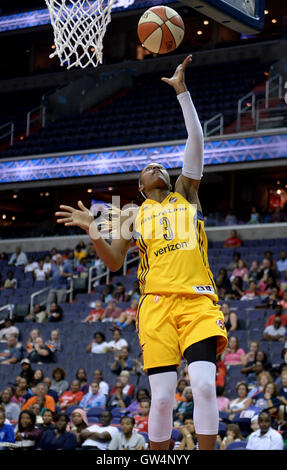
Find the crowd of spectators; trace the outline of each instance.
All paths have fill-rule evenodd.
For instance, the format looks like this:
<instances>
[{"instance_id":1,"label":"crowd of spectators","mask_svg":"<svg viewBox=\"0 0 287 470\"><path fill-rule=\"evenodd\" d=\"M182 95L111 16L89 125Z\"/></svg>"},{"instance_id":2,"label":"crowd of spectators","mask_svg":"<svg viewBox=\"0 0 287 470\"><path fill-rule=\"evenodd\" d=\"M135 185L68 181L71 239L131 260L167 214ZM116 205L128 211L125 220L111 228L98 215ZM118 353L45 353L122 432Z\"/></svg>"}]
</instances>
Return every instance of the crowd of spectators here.
<instances>
[{"instance_id":1,"label":"crowd of spectators","mask_svg":"<svg viewBox=\"0 0 287 470\"><path fill-rule=\"evenodd\" d=\"M36 323L56 322L60 325L63 318L63 311L59 305L63 303L68 277L77 273L82 279L87 278L87 268L96 263L100 273L104 268L90 245L86 248L82 242L74 249L61 254L55 249L41 260L30 258L19 248L9 259L9 264L23 267L24 272L32 272L35 280L51 279L49 296L46 305L36 304L24 320L32 325L27 343L21 343L21 327L8 317L0 330L0 364L14 364L13 370L19 366L18 374L9 383L1 384L0 411L0 444L8 447L18 448L79 450L83 449L102 450L143 449L147 447L148 420L151 396L149 390L133 385L131 378L139 373L144 375L142 357L134 357L125 336L126 327L134 328L140 292L137 281L128 292L122 283L108 284L101 292L101 298L95 301L88 314L83 315L78 321L94 326L93 340L83 346L87 355L110 353L111 360L109 366L114 381L106 381L101 370L95 370L92 378L88 378L85 368L76 369L74 378L68 382L65 369L56 363L51 375L45 375L40 364L54 363L57 352L66 351L57 324L47 337L43 338ZM218 434L218 448L225 451L232 443L245 442L250 449L283 448L287 440L287 367L284 361L286 354L287 298L287 254L283 250L278 259L274 259L271 251L266 251L260 262L255 260L248 264L236 249L242 246L242 240L234 230L225 244L226 250L234 249L232 261L214 276L229 337L229 345L225 352L218 358L216 380L218 406L221 422L227 424L225 431ZM266 352L260 349L258 340L250 341L248 352L241 347L236 333L242 326L235 310L230 307L230 300L242 300L257 299L261 306L272 311L262 332L262 341L282 343L282 364L275 369ZM171 441L171 449L197 450L197 441L193 423L193 397L185 362L178 368L178 383L174 401L173 425L176 432ZM234 366L240 366L242 378L235 386L237 398L226 397L227 371ZM242 431L237 419L239 413L251 413L251 428L247 434ZM109 342L99 328L102 322L109 322L113 337ZM17 289L17 282L11 269L5 288L5 280L0 288ZM127 301L129 306L123 309L120 304ZM98 410L97 417L90 412L94 410Z\"/></svg>"},{"instance_id":2,"label":"crowd of spectators","mask_svg":"<svg viewBox=\"0 0 287 470\"><path fill-rule=\"evenodd\" d=\"M245 213L244 216L239 216L234 209L229 209L225 215L223 215L222 211L217 211L213 213L209 213L207 217L205 217L205 222L207 226L228 226L248 224L255 224L276 223L287 222L287 204L285 203L284 207L277 206L272 209L268 208L259 208L252 206L249 213Z\"/></svg>"}]
</instances>

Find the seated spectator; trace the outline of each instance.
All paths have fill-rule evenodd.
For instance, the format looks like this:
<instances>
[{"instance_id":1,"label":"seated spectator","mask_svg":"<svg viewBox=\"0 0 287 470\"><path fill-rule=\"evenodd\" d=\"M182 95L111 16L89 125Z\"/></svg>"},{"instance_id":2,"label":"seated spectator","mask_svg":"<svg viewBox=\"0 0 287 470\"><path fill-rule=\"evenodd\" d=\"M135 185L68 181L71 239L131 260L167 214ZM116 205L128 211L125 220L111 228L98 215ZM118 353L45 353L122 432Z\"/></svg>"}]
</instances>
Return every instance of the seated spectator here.
<instances>
[{"instance_id":1,"label":"seated spectator","mask_svg":"<svg viewBox=\"0 0 287 470\"><path fill-rule=\"evenodd\" d=\"M82 448L86 450L107 450L108 446L112 439L120 431L115 426L111 426L112 416L111 412L106 410L102 412L99 418L100 423L92 425L80 432L80 437L82 441Z\"/></svg>"},{"instance_id":2,"label":"seated spectator","mask_svg":"<svg viewBox=\"0 0 287 470\"><path fill-rule=\"evenodd\" d=\"M223 268L221 268L217 277L215 281L216 283L218 294L219 299L220 299L224 300L227 294L231 293L231 283L228 277L227 270Z\"/></svg>"},{"instance_id":3,"label":"seated spectator","mask_svg":"<svg viewBox=\"0 0 287 470\"><path fill-rule=\"evenodd\" d=\"M114 408L125 408L129 406L131 402L131 397L128 395L123 393L124 384L122 382L120 378L117 378L115 386L113 390L114 390L108 399L106 405L107 409L110 411Z\"/></svg>"},{"instance_id":4,"label":"seated spectator","mask_svg":"<svg viewBox=\"0 0 287 470\"><path fill-rule=\"evenodd\" d=\"M275 307L275 309L274 314L271 315L267 318L266 327L274 324L275 319L278 318L281 320L281 326L287 326L287 314L285 314L284 315L282 306L277 304Z\"/></svg>"},{"instance_id":5,"label":"seated spectator","mask_svg":"<svg viewBox=\"0 0 287 470\"><path fill-rule=\"evenodd\" d=\"M34 374L30 384L31 388L31 389L34 395L36 393L36 389L38 384L43 382L44 378L44 372L41 370L43 369L36 369L34 372Z\"/></svg>"},{"instance_id":6,"label":"seated spectator","mask_svg":"<svg viewBox=\"0 0 287 470\"><path fill-rule=\"evenodd\" d=\"M264 412L262 411L259 415L258 419L259 429L249 435L247 445L247 450L283 450L284 446L284 442L282 437L280 433L271 427L271 418L268 412Z\"/></svg>"},{"instance_id":7,"label":"seated spectator","mask_svg":"<svg viewBox=\"0 0 287 470\"><path fill-rule=\"evenodd\" d=\"M259 270L257 275L257 279L256 280L260 282L262 280L266 282L268 277L269 279L271 276L275 282L276 280L277 275L275 269L272 268L272 265L271 260L265 257L262 261L261 265L259 266Z\"/></svg>"},{"instance_id":8,"label":"seated spectator","mask_svg":"<svg viewBox=\"0 0 287 470\"><path fill-rule=\"evenodd\" d=\"M118 375L124 370L128 371L132 371L135 365L134 359L129 358L129 349L127 346L123 346L121 350L115 350L114 353L114 360L111 367L111 371L117 375Z\"/></svg>"},{"instance_id":9,"label":"seated spectator","mask_svg":"<svg viewBox=\"0 0 287 470\"><path fill-rule=\"evenodd\" d=\"M36 394L26 401L26 403L22 406L22 410L26 410L32 406L37 400L39 398L43 398L45 399L44 406L46 408L48 408L54 412L55 412L55 402L53 398L49 395L47 394L48 390L46 385L43 383L39 383L36 388Z\"/></svg>"},{"instance_id":10,"label":"seated spectator","mask_svg":"<svg viewBox=\"0 0 287 470\"><path fill-rule=\"evenodd\" d=\"M17 399L14 400L14 397L12 397L12 401L14 401L21 407L26 400L30 398L33 394L32 390L29 388L28 383L26 378L24 377L19 376L18 384L15 392L17 392ZM13 395L16 396L16 393Z\"/></svg>"},{"instance_id":11,"label":"seated spectator","mask_svg":"<svg viewBox=\"0 0 287 470\"><path fill-rule=\"evenodd\" d=\"M56 367L52 372L52 380L51 389L55 391L59 397L60 396L69 388L69 384L66 379L65 381L66 374L65 370L61 367Z\"/></svg>"},{"instance_id":12,"label":"seated spectator","mask_svg":"<svg viewBox=\"0 0 287 470\"><path fill-rule=\"evenodd\" d=\"M22 356L22 352L20 348L17 347L17 339L14 335L10 335L7 339L7 342L4 342L0 343L0 364L14 364L21 360Z\"/></svg>"},{"instance_id":13,"label":"seated spectator","mask_svg":"<svg viewBox=\"0 0 287 470\"><path fill-rule=\"evenodd\" d=\"M222 386L217 386L216 389L217 400L218 410L228 412L229 410L230 400L225 396L224 395L224 387Z\"/></svg>"},{"instance_id":14,"label":"seated spectator","mask_svg":"<svg viewBox=\"0 0 287 470\"><path fill-rule=\"evenodd\" d=\"M139 285L139 282L137 281L135 281L133 289L131 289L128 293L128 301L137 300L138 302L141 296Z\"/></svg>"},{"instance_id":15,"label":"seated spectator","mask_svg":"<svg viewBox=\"0 0 287 470\"><path fill-rule=\"evenodd\" d=\"M146 389L138 389L137 393L136 394L136 399L132 401L130 405L126 408L126 414L133 416L138 415L140 412L140 402L144 399L148 399L150 402L150 394L148 390Z\"/></svg>"},{"instance_id":16,"label":"seated spectator","mask_svg":"<svg viewBox=\"0 0 287 470\"><path fill-rule=\"evenodd\" d=\"M121 309L118 307L117 306L117 301L114 299L110 299L107 306L104 312L102 315L101 320L104 321L116 321L119 317L121 313Z\"/></svg>"},{"instance_id":17,"label":"seated spectator","mask_svg":"<svg viewBox=\"0 0 287 470\"><path fill-rule=\"evenodd\" d=\"M39 449L51 451L58 450L75 450L78 445L78 441L74 433L68 432L66 429L69 422L69 417L64 413L60 413L55 416L54 420L55 424L55 429L46 430L43 434L38 445Z\"/></svg>"},{"instance_id":18,"label":"seated spectator","mask_svg":"<svg viewBox=\"0 0 287 470\"><path fill-rule=\"evenodd\" d=\"M224 221L226 226L227 225L237 225L237 218L235 214L233 209L230 209L226 215Z\"/></svg>"},{"instance_id":19,"label":"seated spectator","mask_svg":"<svg viewBox=\"0 0 287 470\"><path fill-rule=\"evenodd\" d=\"M84 242L81 242L77 244L74 250L74 256L79 262L87 256L87 251Z\"/></svg>"},{"instance_id":20,"label":"seated spectator","mask_svg":"<svg viewBox=\"0 0 287 470\"><path fill-rule=\"evenodd\" d=\"M4 326L0 331L0 342L7 342L7 338L11 335L15 335L18 339L19 335L19 329L14 325L14 321L8 317L9 318L6 318L4 322Z\"/></svg>"},{"instance_id":21,"label":"seated spectator","mask_svg":"<svg viewBox=\"0 0 287 470\"><path fill-rule=\"evenodd\" d=\"M262 372L258 374L257 379L257 385L251 389L248 393L248 397L251 397L252 399L256 399L257 395L264 390L265 385L273 380L271 375L270 372L266 371L262 371Z\"/></svg>"},{"instance_id":22,"label":"seated spectator","mask_svg":"<svg viewBox=\"0 0 287 470\"><path fill-rule=\"evenodd\" d=\"M75 406L79 405L84 395L83 396L83 392L80 391L80 384L78 380L73 380L71 384L70 389L65 391L59 398L59 402L58 400L59 405L62 410L66 410L69 406Z\"/></svg>"},{"instance_id":23,"label":"seated spectator","mask_svg":"<svg viewBox=\"0 0 287 470\"><path fill-rule=\"evenodd\" d=\"M238 264L239 259L241 259L241 254L238 252L234 251L233 254L232 259L227 266L227 271L231 271L232 272L237 266L237 262Z\"/></svg>"},{"instance_id":24,"label":"seated spectator","mask_svg":"<svg viewBox=\"0 0 287 470\"><path fill-rule=\"evenodd\" d=\"M119 376L124 386L123 391L123 393L128 395L132 398L133 398L135 389L134 385L130 383L130 375L129 371L125 370L123 370L120 374Z\"/></svg>"},{"instance_id":25,"label":"seated spectator","mask_svg":"<svg viewBox=\"0 0 287 470\"><path fill-rule=\"evenodd\" d=\"M283 211L282 211L280 206L276 206L273 213L271 215L271 223L280 223L285 221L285 215Z\"/></svg>"},{"instance_id":26,"label":"seated spectator","mask_svg":"<svg viewBox=\"0 0 287 470\"><path fill-rule=\"evenodd\" d=\"M145 440L143 436L132 430L134 429L135 421L133 417L129 416L123 416L120 421L121 427L121 432L116 434L111 441L108 447L108 450L144 450L145 446Z\"/></svg>"},{"instance_id":27,"label":"seated spectator","mask_svg":"<svg viewBox=\"0 0 287 470\"><path fill-rule=\"evenodd\" d=\"M63 348L60 337L60 333L58 329L54 329L56 330L52 330L50 334L50 340L46 341L46 343L45 343L53 353L63 351Z\"/></svg>"},{"instance_id":28,"label":"seated spectator","mask_svg":"<svg viewBox=\"0 0 287 470\"><path fill-rule=\"evenodd\" d=\"M46 321L46 310L45 306L41 306L40 304L35 304L32 310L29 314L25 316L24 321L31 321L39 323L42 323Z\"/></svg>"},{"instance_id":29,"label":"seated spectator","mask_svg":"<svg viewBox=\"0 0 287 470\"><path fill-rule=\"evenodd\" d=\"M286 337L286 327L281 326L281 319L277 316L274 321L273 325L267 326L264 331L263 334L263 340L266 341L285 341Z\"/></svg>"},{"instance_id":30,"label":"seated spectator","mask_svg":"<svg viewBox=\"0 0 287 470\"><path fill-rule=\"evenodd\" d=\"M231 282L235 279L234 278L238 276L242 278L243 281L247 281L248 279L248 271L247 262L241 259L240 259L237 264L237 267L234 269L230 278Z\"/></svg>"},{"instance_id":31,"label":"seated spectator","mask_svg":"<svg viewBox=\"0 0 287 470\"><path fill-rule=\"evenodd\" d=\"M273 381L267 383L264 387L263 391L258 393L255 400L254 401L255 406L259 407L263 410L268 410L268 411L270 415L279 413L278 412L281 402L278 397L278 391L276 386Z\"/></svg>"},{"instance_id":32,"label":"seated spectator","mask_svg":"<svg viewBox=\"0 0 287 470\"><path fill-rule=\"evenodd\" d=\"M38 425L43 423L43 419L41 413L42 409L44 409L45 398L38 398L37 400L29 409L35 414L36 418L36 423L37 427Z\"/></svg>"},{"instance_id":33,"label":"seated spectator","mask_svg":"<svg viewBox=\"0 0 287 470\"><path fill-rule=\"evenodd\" d=\"M9 447L9 443L14 443L15 441L14 429L12 425L10 424L5 423L6 417L5 411L1 410L0 411L0 450L4 449Z\"/></svg>"},{"instance_id":34,"label":"seated spectator","mask_svg":"<svg viewBox=\"0 0 287 470\"><path fill-rule=\"evenodd\" d=\"M180 419L181 422L181 417L178 415L183 415L189 413L193 413L194 406L192 390L190 386L186 386L183 392L183 396L185 400L185 401L180 402L179 404L174 411L174 413L175 417Z\"/></svg>"},{"instance_id":35,"label":"seated spectator","mask_svg":"<svg viewBox=\"0 0 287 470\"><path fill-rule=\"evenodd\" d=\"M3 288L6 289L16 289L18 283L15 277L14 278L14 274L12 271L8 271L7 274L6 279L5 279Z\"/></svg>"},{"instance_id":36,"label":"seated spectator","mask_svg":"<svg viewBox=\"0 0 287 470\"><path fill-rule=\"evenodd\" d=\"M33 378L34 374L34 372L31 367L31 363L29 359L27 358L25 358L20 361L21 366L21 371L19 375L27 380L28 387L30 384Z\"/></svg>"},{"instance_id":37,"label":"seated spectator","mask_svg":"<svg viewBox=\"0 0 287 470\"><path fill-rule=\"evenodd\" d=\"M197 440L192 414L185 414L183 418L183 425L178 428L181 432L183 437L178 447L177 446L177 450L195 450L197 445Z\"/></svg>"},{"instance_id":38,"label":"seated spectator","mask_svg":"<svg viewBox=\"0 0 287 470\"><path fill-rule=\"evenodd\" d=\"M69 264L64 262L62 255L58 254L56 256L55 264L53 264L50 272L49 273L49 280L50 289L48 295L47 301L47 305L51 305L51 304L56 302L58 304L64 303L66 301L68 285L68 278L72 278L72 270Z\"/></svg>"},{"instance_id":39,"label":"seated spectator","mask_svg":"<svg viewBox=\"0 0 287 470\"><path fill-rule=\"evenodd\" d=\"M136 323L137 312L138 302L137 300L132 300L130 304L130 307L128 308L120 314L120 316L116 322L116 325L120 327L121 328L125 328L132 323Z\"/></svg>"},{"instance_id":40,"label":"seated spectator","mask_svg":"<svg viewBox=\"0 0 287 470\"><path fill-rule=\"evenodd\" d=\"M6 418L10 421L12 421L16 422L18 419L21 410L19 405L15 403L12 402L12 393L10 389L6 388L7 389L4 389L1 395L1 405L3 406L5 410Z\"/></svg>"},{"instance_id":41,"label":"seated spectator","mask_svg":"<svg viewBox=\"0 0 287 470\"><path fill-rule=\"evenodd\" d=\"M44 281L48 279L48 272L49 271L45 270L44 264L44 260L42 258L37 265L33 270L33 277L35 281Z\"/></svg>"},{"instance_id":42,"label":"seated spectator","mask_svg":"<svg viewBox=\"0 0 287 470\"><path fill-rule=\"evenodd\" d=\"M134 430L137 432L148 432L148 422L149 418L150 406L151 404L149 398L145 398L140 401L140 405L139 407L140 409L139 414L134 416L135 422Z\"/></svg>"},{"instance_id":43,"label":"seated spectator","mask_svg":"<svg viewBox=\"0 0 287 470\"><path fill-rule=\"evenodd\" d=\"M8 265L21 266L26 266L28 262L27 256L26 255L22 250L20 246L16 247L16 250L14 254L12 254L8 262Z\"/></svg>"},{"instance_id":44,"label":"seated spectator","mask_svg":"<svg viewBox=\"0 0 287 470\"><path fill-rule=\"evenodd\" d=\"M48 273L50 271L51 271L52 266L51 257L50 255L46 255L44 259L44 262L43 267L45 272Z\"/></svg>"},{"instance_id":45,"label":"seated spectator","mask_svg":"<svg viewBox=\"0 0 287 470\"><path fill-rule=\"evenodd\" d=\"M252 262L248 272L248 278L249 282L251 281L255 281L255 283L257 279L257 275L259 271L259 262L256 260L252 261Z\"/></svg>"},{"instance_id":46,"label":"seated spectator","mask_svg":"<svg viewBox=\"0 0 287 470\"><path fill-rule=\"evenodd\" d=\"M229 337L229 346L224 352L222 355L222 359L225 365L242 365L244 364L244 360L245 352L241 347L240 349L240 344L238 338L234 336Z\"/></svg>"},{"instance_id":47,"label":"seated spectator","mask_svg":"<svg viewBox=\"0 0 287 470\"><path fill-rule=\"evenodd\" d=\"M14 404L15 403L21 408L22 406L25 402L25 400L23 396L24 395L27 393L27 389L23 392L21 388L19 386L15 386L17 387L13 389L13 395L11 400ZM26 380L21 378L21 380Z\"/></svg>"},{"instance_id":48,"label":"seated spectator","mask_svg":"<svg viewBox=\"0 0 287 470\"><path fill-rule=\"evenodd\" d=\"M18 423L14 431L15 433L15 445L19 448L29 449L31 450L35 449L41 437L42 432L36 425L36 417L34 413L30 410L26 409L27 410L22 410L20 414L18 419Z\"/></svg>"},{"instance_id":49,"label":"seated spectator","mask_svg":"<svg viewBox=\"0 0 287 470\"><path fill-rule=\"evenodd\" d=\"M89 392L85 394L80 402L79 406L86 411L91 408L98 407L100 407L105 408L106 402L106 396L99 392L99 386L97 382L93 381L91 383L91 392Z\"/></svg>"},{"instance_id":50,"label":"seated spectator","mask_svg":"<svg viewBox=\"0 0 287 470\"><path fill-rule=\"evenodd\" d=\"M241 369L241 373L245 374L247 375L246 382L247 385L249 389L256 387L258 381L258 377L260 373L264 371L264 367L262 361L256 360L253 364L247 365Z\"/></svg>"},{"instance_id":51,"label":"seated spectator","mask_svg":"<svg viewBox=\"0 0 287 470\"><path fill-rule=\"evenodd\" d=\"M185 401L183 394L185 387L189 385L188 384L185 379L179 379L177 383L177 385L175 397L174 409L176 409L179 404L184 401Z\"/></svg>"},{"instance_id":52,"label":"seated spectator","mask_svg":"<svg viewBox=\"0 0 287 470\"><path fill-rule=\"evenodd\" d=\"M30 333L29 338L26 345L26 352L28 352L28 353L34 349L35 342L36 338L41 337L41 334L39 329L32 329Z\"/></svg>"},{"instance_id":53,"label":"seated spectator","mask_svg":"<svg viewBox=\"0 0 287 470\"><path fill-rule=\"evenodd\" d=\"M79 408L77 408L72 411L71 416L71 420L67 427L67 431L72 432L76 437L78 442L78 446L80 446L82 442L80 435L82 431L88 427L88 421L86 413L83 409Z\"/></svg>"},{"instance_id":54,"label":"seated spectator","mask_svg":"<svg viewBox=\"0 0 287 470\"><path fill-rule=\"evenodd\" d=\"M283 312L287 313L287 291L286 289L283 293L283 297L282 300L280 300L279 304L282 308ZM285 326L287 325L282 325ZM287 315L286 316L287 318Z\"/></svg>"},{"instance_id":55,"label":"seated spectator","mask_svg":"<svg viewBox=\"0 0 287 470\"><path fill-rule=\"evenodd\" d=\"M227 332L236 330L238 326L238 319L236 313L232 311L230 311L230 306L228 302L224 302L221 307L222 312L224 315L224 321Z\"/></svg>"},{"instance_id":56,"label":"seated spectator","mask_svg":"<svg viewBox=\"0 0 287 470\"><path fill-rule=\"evenodd\" d=\"M85 369L83 368L79 368L76 373L75 379L76 378L80 383L80 391L82 391L84 395L89 391L89 385L87 379L87 373Z\"/></svg>"},{"instance_id":57,"label":"seated spectator","mask_svg":"<svg viewBox=\"0 0 287 470\"><path fill-rule=\"evenodd\" d=\"M252 402L252 398L248 397L248 388L245 382L239 382L236 387L236 390L238 397L230 401L228 412L229 414L229 421L230 419L231 421L237 412L245 410L251 406Z\"/></svg>"},{"instance_id":58,"label":"seated spectator","mask_svg":"<svg viewBox=\"0 0 287 470\"><path fill-rule=\"evenodd\" d=\"M261 219L259 214L255 206L253 206L251 210L250 218L248 222L246 223L251 224L257 224L261 222Z\"/></svg>"},{"instance_id":59,"label":"seated spectator","mask_svg":"<svg viewBox=\"0 0 287 470\"><path fill-rule=\"evenodd\" d=\"M231 289L230 293L226 296L228 299L236 300L240 300L243 295L244 295L243 288L243 281L241 277L240 276L236 276L233 280L231 284Z\"/></svg>"},{"instance_id":60,"label":"seated spectator","mask_svg":"<svg viewBox=\"0 0 287 470\"><path fill-rule=\"evenodd\" d=\"M225 248L237 248L242 246L242 241L240 237L238 235L236 230L232 230L231 232L231 236L225 240L224 247Z\"/></svg>"},{"instance_id":61,"label":"seated spectator","mask_svg":"<svg viewBox=\"0 0 287 470\"><path fill-rule=\"evenodd\" d=\"M103 291L101 300L102 300L103 303L108 303L112 300L114 300L113 298L114 286L110 284L108 284Z\"/></svg>"},{"instance_id":62,"label":"seated spectator","mask_svg":"<svg viewBox=\"0 0 287 470\"><path fill-rule=\"evenodd\" d=\"M231 443L235 442L239 442L244 440L240 430L240 427L236 424L230 423L232 424L227 424L226 431L226 435L223 439L220 446L220 450L226 450L226 449Z\"/></svg>"},{"instance_id":63,"label":"seated spectator","mask_svg":"<svg viewBox=\"0 0 287 470\"><path fill-rule=\"evenodd\" d=\"M95 303L95 308L91 310L88 316L83 320L81 321L84 323L88 322L90 324L94 322L101 321L101 318L105 310L102 306L102 301L98 300Z\"/></svg>"},{"instance_id":64,"label":"seated spectator","mask_svg":"<svg viewBox=\"0 0 287 470\"><path fill-rule=\"evenodd\" d=\"M278 286L274 286L269 294L267 301L267 308L274 308L279 304L282 297L280 295Z\"/></svg>"},{"instance_id":65,"label":"seated spectator","mask_svg":"<svg viewBox=\"0 0 287 470\"><path fill-rule=\"evenodd\" d=\"M62 320L63 316L63 311L61 307L54 302L52 302L48 308L45 313L46 313L47 320L50 322L58 322Z\"/></svg>"},{"instance_id":66,"label":"seated spectator","mask_svg":"<svg viewBox=\"0 0 287 470\"><path fill-rule=\"evenodd\" d=\"M47 389L47 394L54 398L55 403L57 403L59 398L57 392L55 390L51 389L52 381L53 380L49 377L45 377L43 380L43 383L46 385Z\"/></svg>"},{"instance_id":67,"label":"seated spectator","mask_svg":"<svg viewBox=\"0 0 287 470\"><path fill-rule=\"evenodd\" d=\"M286 410L287 402L287 370L283 370L281 374L281 385L279 389L278 395L279 401L280 399L281 404L279 408L279 419L282 423L286 421L286 414L287 408Z\"/></svg>"},{"instance_id":68,"label":"seated spectator","mask_svg":"<svg viewBox=\"0 0 287 470\"><path fill-rule=\"evenodd\" d=\"M86 348L86 352L88 353L97 354L102 354L107 352L109 348L104 333L98 331L94 333L93 337L94 339L90 342Z\"/></svg>"},{"instance_id":69,"label":"seated spectator","mask_svg":"<svg viewBox=\"0 0 287 470\"><path fill-rule=\"evenodd\" d=\"M53 419L54 419L52 410L46 409L48 408L43 408L41 412L43 422L38 425L38 426L42 433L48 430L54 430L55 428L55 424L53 423Z\"/></svg>"},{"instance_id":70,"label":"seated spectator","mask_svg":"<svg viewBox=\"0 0 287 470\"><path fill-rule=\"evenodd\" d=\"M50 350L48 346L44 344L44 341L42 337L38 337L35 341L34 348L33 350L29 352L28 356L29 360L33 363L49 363L54 362L54 353Z\"/></svg>"},{"instance_id":71,"label":"seated spectator","mask_svg":"<svg viewBox=\"0 0 287 470\"><path fill-rule=\"evenodd\" d=\"M243 363L245 367L246 366L254 365L256 361L256 354L259 349L259 341L257 341L251 340L249 343L249 350L245 355L243 359Z\"/></svg>"},{"instance_id":72,"label":"seated spectator","mask_svg":"<svg viewBox=\"0 0 287 470\"><path fill-rule=\"evenodd\" d=\"M25 266L24 271L25 273L30 272L32 272L39 267L39 263L37 261L36 262L32 256L28 256L28 261L26 265Z\"/></svg>"},{"instance_id":73,"label":"seated spectator","mask_svg":"<svg viewBox=\"0 0 287 470\"><path fill-rule=\"evenodd\" d=\"M128 298L128 293L127 295L125 291L125 287L122 283L118 282L117 285L116 289L113 293L113 298L117 301L122 302L126 302Z\"/></svg>"},{"instance_id":74,"label":"seated spectator","mask_svg":"<svg viewBox=\"0 0 287 470\"><path fill-rule=\"evenodd\" d=\"M114 330L113 335L113 340L109 342L108 343L108 349L111 350L121 350L124 346L128 347L128 344L126 340L125 339L121 337L121 330L115 327L113 330Z\"/></svg>"},{"instance_id":75,"label":"seated spectator","mask_svg":"<svg viewBox=\"0 0 287 470\"><path fill-rule=\"evenodd\" d=\"M280 254L280 259L277 261L276 266L278 271L281 272L287 271L287 252L284 250L282 250Z\"/></svg>"},{"instance_id":76,"label":"seated spectator","mask_svg":"<svg viewBox=\"0 0 287 470\"><path fill-rule=\"evenodd\" d=\"M240 300L244 301L245 300L249 300L260 299L261 293L258 288L256 282L257 281L252 280L250 281L249 282L249 288L246 290L244 290L243 295Z\"/></svg>"}]
</instances>

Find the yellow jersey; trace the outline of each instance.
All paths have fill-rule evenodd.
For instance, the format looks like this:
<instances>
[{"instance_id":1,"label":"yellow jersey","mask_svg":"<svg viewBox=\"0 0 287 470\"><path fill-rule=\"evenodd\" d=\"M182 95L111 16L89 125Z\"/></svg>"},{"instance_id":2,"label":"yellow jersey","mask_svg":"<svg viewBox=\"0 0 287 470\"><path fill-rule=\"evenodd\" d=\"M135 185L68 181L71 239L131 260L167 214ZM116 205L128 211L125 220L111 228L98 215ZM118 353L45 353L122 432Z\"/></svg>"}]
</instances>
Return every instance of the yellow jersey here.
<instances>
[{"instance_id":1,"label":"yellow jersey","mask_svg":"<svg viewBox=\"0 0 287 470\"><path fill-rule=\"evenodd\" d=\"M140 208L136 217L134 227L134 236L140 252L140 263L138 271L138 277L140 288L142 294L163 294L195 295L202 294L211 297L213 301L218 301L216 286L209 266L207 252L207 240L202 213L198 211L196 205L191 204L180 194L172 191L161 203L147 198Z\"/></svg>"}]
</instances>

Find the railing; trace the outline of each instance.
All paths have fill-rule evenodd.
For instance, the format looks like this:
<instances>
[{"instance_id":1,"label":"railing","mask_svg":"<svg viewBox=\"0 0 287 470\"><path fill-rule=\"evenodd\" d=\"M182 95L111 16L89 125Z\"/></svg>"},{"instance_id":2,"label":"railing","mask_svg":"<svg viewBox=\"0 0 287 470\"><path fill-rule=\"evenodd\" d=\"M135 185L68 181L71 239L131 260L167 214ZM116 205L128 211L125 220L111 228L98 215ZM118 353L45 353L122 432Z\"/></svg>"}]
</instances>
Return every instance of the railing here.
<instances>
[{"instance_id":1,"label":"railing","mask_svg":"<svg viewBox=\"0 0 287 470\"><path fill-rule=\"evenodd\" d=\"M140 259L140 256L139 255L135 257L128 260L126 256L123 266L123 275L126 275L127 273L127 266L133 262Z\"/></svg>"},{"instance_id":2,"label":"railing","mask_svg":"<svg viewBox=\"0 0 287 470\"><path fill-rule=\"evenodd\" d=\"M30 306L30 313L32 313L34 306L35 302L35 298L40 295L47 291L48 291L52 288L49 286L48 286L44 288L36 292L35 292L31 295ZM68 282L70 282L71 283L69 288L66 290L66 294L69 295L69 303L72 303L73 297L73 289L74 287L73 278L68 278Z\"/></svg>"},{"instance_id":3,"label":"railing","mask_svg":"<svg viewBox=\"0 0 287 470\"><path fill-rule=\"evenodd\" d=\"M1 307L0 308L0 312L5 310L9 310L9 318L12 319L13 315L13 311L14 305L12 304L7 304Z\"/></svg>"},{"instance_id":4,"label":"railing","mask_svg":"<svg viewBox=\"0 0 287 470\"><path fill-rule=\"evenodd\" d=\"M286 127L287 123L287 109L286 104L282 104L282 106L275 106L268 109L258 106L256 110L256 117L255 122L256 132L260 129L266 129L275 128ZM259 101L264 101L263 99Z\"/></svg>"},{"instance_id":5,"label":"railing","mask_svg":"<svg viewBox=\"0 0 287 470\"><path fill-rule=\"evenodd\" d=\"M277 74L273 76L273 77L266 81L265 90L265 109L269 109L269 99L275 97L281 99L282 97L282 89L283 79L281 75ZM269 96L274 92L275 92L275 96Z\"/></svg>"},{"instance_id":6,"label":"railing","mask_svg":"<svg viewBox=\"0 0 287 470\"><path fill-rule=\"evenodd\" d=\"M42 128L46 127L45 126L46 118L46 108L42 103L41 105L33 109L27 113L26 130L26 136L28 137L30 133L30 131L31 123L32 123L38 120L40 123ZM33 117L31 116L37 111L39 111L39 113L37 116Z\"/></svg>"},{"instance_id":7,"label":"railing","mask_svg":"<svg viewBox=\"0 0 287 470\"><path fill-rule=\"evenodd\" d=\"M241 131L240 130L241 124L241 116L244 114L248 114L246 113L251 112L251 116L253 120L255 120L256 114L255 104L256 100L255 93L251 92L246 95L240 99L238 100L237 113L237 132Z\"/></svg>"},{"instance_id":8,"label":"railing","mask_svg":"<svg viewBox=\"0 0 287 470\"><path fill-rule=\"evenodd\" d=\"M9 126L10 128L11 129L7 132L4 131L4 134L0 134L0 139L2 139L6 137L10 136L10 145L13 146L14 142L14 133L15 129L14 122L11 121L1 126L0 125L0 130L4 128Z\"/></svg>"},{"instance_id":9,"label":"railing","mask_svg":"<svg viewBox=\"0 0 287 470\"><path fill-rule=\"evenodd\" d=\"M92 285L94 282L99 280L103 278L104 277L106 277L106 282L108 285L110 278L110 271L108 268L102 273L98 274L95 276L92 275L93 271L97 269L97 266L93 266L89 268L88 287L88 293L91 293L92 289Z\"/></svg>"},{"instance_id":10,"label":"railing","mask_svg":"<svg viewBox=\"0 0 287 470\"><path fill-rule=\"evenodd\" d=\"M204 121L204 127L203 132L204 130L204 136L207 137L213 134L219 130L221 136L223 133L224 121L224 117L222 113L218 113L220 114L217 114L208 120L206 121ZM208 131L208 127L211 122L218 120L219 118L219 124Z\"/></svg>"}]
</instances>

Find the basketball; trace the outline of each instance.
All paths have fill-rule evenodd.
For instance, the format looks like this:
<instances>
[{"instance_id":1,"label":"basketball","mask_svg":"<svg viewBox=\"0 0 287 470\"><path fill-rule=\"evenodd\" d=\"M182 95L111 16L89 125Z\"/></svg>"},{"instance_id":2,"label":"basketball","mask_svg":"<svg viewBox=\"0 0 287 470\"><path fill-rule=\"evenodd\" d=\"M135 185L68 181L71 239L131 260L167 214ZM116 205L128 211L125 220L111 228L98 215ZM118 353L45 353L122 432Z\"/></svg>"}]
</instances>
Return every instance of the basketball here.
<instances>
[{"instance_id":1,"label":"basketball","mask_svg":"<svg viewBox=\"0 0 287 470\"><path fill-rule=\"evenodd\" d=\"M168 53L174 50L179 46L183 39L185 30L184 23L180 15L172 8L165 6L156 6L147 10L141 17L138 24L138 36L143 47L153 53L162 54Z\"/></svg>"}]
</instances>

